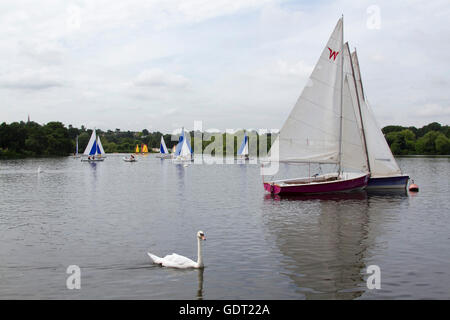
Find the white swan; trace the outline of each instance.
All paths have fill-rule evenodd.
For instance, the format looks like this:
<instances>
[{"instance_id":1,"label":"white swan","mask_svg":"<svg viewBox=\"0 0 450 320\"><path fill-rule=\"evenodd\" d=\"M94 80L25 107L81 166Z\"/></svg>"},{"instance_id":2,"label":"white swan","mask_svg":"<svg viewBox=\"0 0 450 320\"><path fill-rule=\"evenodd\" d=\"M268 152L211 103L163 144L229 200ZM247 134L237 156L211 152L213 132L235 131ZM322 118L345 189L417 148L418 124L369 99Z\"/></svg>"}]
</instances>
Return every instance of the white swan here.
<instances>
[{"instance_id":1,"label":"white swan","mask_svg":"<svg viewBox=\"0 0 450 320\"><path fill-rule=\"evenodd\" d=\"M154 263L165 267L180 268L202 268L204 267L202 255L202 248L201 241L206 239L203 231L197 231L198 253L198 258L197 262L194 261L186 257L174 253L170 255L166 255L163 259L157 256L150 253L148 254Z\"/></svg>"}]
</instances>

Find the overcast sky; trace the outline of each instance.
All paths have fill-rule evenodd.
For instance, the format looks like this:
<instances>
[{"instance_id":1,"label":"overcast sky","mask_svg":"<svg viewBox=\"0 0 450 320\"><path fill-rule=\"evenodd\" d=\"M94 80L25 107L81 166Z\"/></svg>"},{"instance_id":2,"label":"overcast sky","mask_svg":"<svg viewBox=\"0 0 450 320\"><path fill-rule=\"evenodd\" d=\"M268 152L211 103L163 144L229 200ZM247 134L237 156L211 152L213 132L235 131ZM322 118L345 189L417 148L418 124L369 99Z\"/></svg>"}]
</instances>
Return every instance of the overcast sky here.
<instances>
[{"instance_id":1,"label":"overcast sky","mask_svg":"<svg viewBox=\"0 0 450 320\"><path fill-rule=\"evenodd\" d=\"M448 0L386 1L306 1L208 0L114 1L110 0L58 1L15 0L0 2L0 122L26 121L28 113L35 122L61 121L67 125L95 127L102 129L143 130L170 132L177 127L193 128L194 120L203 120L203 128L280 128L301 92L338 19L344 13L344 38L358 51L365 91L380 125L395 124L421 126L430 122L450 123L450 4Z\"/></svg>"}]
</instances>

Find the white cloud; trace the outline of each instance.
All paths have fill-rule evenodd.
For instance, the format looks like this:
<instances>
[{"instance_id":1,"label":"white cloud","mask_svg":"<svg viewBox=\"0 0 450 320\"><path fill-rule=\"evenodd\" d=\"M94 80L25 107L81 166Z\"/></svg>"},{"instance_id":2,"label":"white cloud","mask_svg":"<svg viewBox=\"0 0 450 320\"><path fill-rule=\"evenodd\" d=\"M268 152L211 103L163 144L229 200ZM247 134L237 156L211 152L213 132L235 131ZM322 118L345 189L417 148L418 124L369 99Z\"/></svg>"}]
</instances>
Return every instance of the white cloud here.
<instances>
[{"instance_id":1,"label":"white cloud","mask_svg":"<svg viewBox=\"0 0 450 320\"><path fill-rule=\"evenodd\" d=\"M44 68L40 70L27 70L20 72L0 75L0 87L10 89L14 89L37 90L46 89L54 87L60 87L64 85L64 81L59 77L53 74Z\"/></svg>"},{"instance_id":2,"label":"white cloud","mask_svg":"<svg viewBox=\"0 0 450 320\"><path fill-rule=\"evenodd\" d=\"M300 61L293 63L289 63L286 61L282 60L278 60L277 63L278 70L277 70L280 75L288 75L304 77L308 77L311 73L313 69L313 66L309 65L307 65L304 61Z\"/></svg>"},{"instance_id":3,"label":"white cloud","mask_svg":"<svg viewBox=\"0 0 450 320\"><path fill-rule=\"evenodd\" d=\"M164 71L160 69L151 69L149 70L142 71L134 82L135 85L141 87L173 87L180 88L185 87L189 85L189 80L183 76L178 74L172 74Z\"/></svg>"},{"instance_id":4,"label":"white cloud","mask_svg":"<svg viewBox=\"0 0 450 320\"><path fill-rule=\"evenodd\" d=\"M442 121L442 116L450 116L450 106L444 106L437 104L426 104L426 105L418 107L417 108L416 115L422 117L435 117L438 121Z\"/></svg>"}]
</instances>

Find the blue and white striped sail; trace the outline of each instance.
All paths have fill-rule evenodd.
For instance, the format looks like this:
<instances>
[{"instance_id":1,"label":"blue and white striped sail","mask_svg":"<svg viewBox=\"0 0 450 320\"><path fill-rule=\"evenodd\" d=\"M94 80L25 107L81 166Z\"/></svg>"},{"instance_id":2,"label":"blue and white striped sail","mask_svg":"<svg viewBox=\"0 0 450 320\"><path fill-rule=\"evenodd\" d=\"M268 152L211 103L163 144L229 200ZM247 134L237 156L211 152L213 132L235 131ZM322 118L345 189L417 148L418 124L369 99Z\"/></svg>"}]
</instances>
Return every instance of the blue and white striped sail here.
<instances>
[{"instance_id":1,"label":"blue and white striped sail","mask_svg":"<svg viewBox=\"0 0 450 320\"><path fill-rule=\"evenodd\" d=\"M92 134L86 148L84 152L84 155L89 156L91 155L95 155L97 152L97 142L95 128L92 132Z\"/></svg>"},{"instance_id":2,"label":"blue and white striped sail","mask_svg":"<svg viewBox=\"0 0 450 320\"><path fill-rule=\"evenodd\" d=\"M190 156L192 153L192 149L190 145L189 139L189 135L187 138L185 134L184 128L183 127L182 131L181 135L180 135L178 144L177 145L175 153L175 156L179 156L183 157Z\"/></svg>"},{"instance_id":3,"label":"blue and white striped sail","mask_svg":"<svg viewBox=\"0 0 450 320\"><path fill-rule=\"evenodd\" d=\"M163 136L161 136L160 151L161 154L168 154L168 150L166 146L165 142L163 138Z\"/></svg>"},{"instance_id":4,"label":"blue and white striped sail","mask_svg":"<svg viewBox=\"0 0 450 320\"><path fill-rule=\"evenodd\" d=\"M249 154L248 149L248 137L246 133L244 134L244 138L240 147L237 154L241 156L245 156Z\"/></svg>"}]
</instances>

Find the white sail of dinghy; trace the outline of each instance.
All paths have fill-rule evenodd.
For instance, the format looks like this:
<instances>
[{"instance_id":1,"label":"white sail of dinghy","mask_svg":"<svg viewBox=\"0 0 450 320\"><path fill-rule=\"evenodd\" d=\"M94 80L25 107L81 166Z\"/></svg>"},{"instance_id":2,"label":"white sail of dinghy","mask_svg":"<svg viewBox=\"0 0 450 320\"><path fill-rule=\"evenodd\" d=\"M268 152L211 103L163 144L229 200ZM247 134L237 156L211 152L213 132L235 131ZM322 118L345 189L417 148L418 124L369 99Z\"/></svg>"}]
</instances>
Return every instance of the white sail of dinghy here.
<instances>
[{"instance_id":1,"label":"white sail of dinghy","mask_svg":"<svg viewBox=\"0 0 450 320\"><path fill-rule=\"evenodd\" d=\"M283 162L324 163L338 164L340 160L340 135L341 127L340 122L342 67L343 25L342 17L338 22L325 47L308 81L290 114L280 130L279 134L270 150L279 150L278 154L270 152L270 160Z\"/></svg>"},{"instance_id":2,"label":"white sail of dinghy","mask_svg":"<svg viewBox=\"0 0 450 320\"><path fill-rule=\"evenodd\" d=\"M173 155L169 153L163 137L162 135L161 138L160 146L160 150L159 154L155 157L163 159L171 158L172 156Z\"/></svg>"},{"instance_id":3,"label":"white sail of dinghy","mask_svg":"<svg viewBox=\"0 0 450 320\"><path fill-rule=\"evenodd\" d=\"M182 131L180 136L179 139L174 156L176 161L191 161L192 159L192 148L191 148L189 140L190 140L189 133L187 136L185 133L184 128L182 128Z\"/></svg>"},{"instance_id":4,"label":"white sail of dinghy","mask_svg":"<svg viewBox=\"0 0 450 320\"><path fill-rule=\"evenodd\" d=\"M396 161L376 120L364 94L358 58L355 50L351 56L355 72L355 76L360 104L365 136L366 140L371 177L376 177L397 176L402 174L402 173Z\"/></svg>"},{"instance_id":5,"label":"white sail of dinghy","mask_svg":"<svg viewBox=\"0 0 450 320\"><path fill-rule=\"evenodd\" d=\"M161 136L160 151L161 154L167 154L169 153L164 140L163 136Z\"/></svg>"},{"instance_id":6,"label":"white sail of dinghy","mask_svg":"<svg viewBox=\"0 0 450 320\"><path fill-rule=\"evenodd\" d=\"M97 154L101 156L105 157L105 153L106 154L104 150L99 136L97 136Z\"/></svg>"},{"instance_id":7,"label":"white sail of dinghy","mask_svg":"<svg viewBox=\"0 0 450 320\"><path fill-rule=\"evenodd\" d=\"M240 147L237 153L238 157L246 159L249 159L249 149L248 144L249 138L248 140L248 136L245 131L244 133L244 137Z\"/></svg>"},{"instance_id":8,"label":"white sail of dinghy","mask_svg":"<svg viewBox=\"0 0 450 320\"><path fill-rule=\"evenodd\" d=\"M95 128L92 132L90 139L87 145L83 154L86 156L91 156L96 154L97 148L97 142Z\"/></svg>"},{"instance_id":9,"label":"white sail of dinghy","mask_svg":"<svg viewBox=\"0 0 450 320\"><path fill-rule=\"evenodd\" d=\"M76 142L75 151L73 157L76 158L80 158L79 151L78 134L76 137Z\"/></svg>"}]
</instances>

